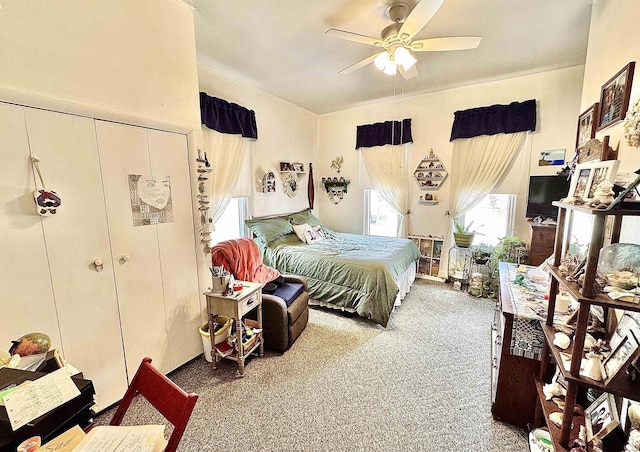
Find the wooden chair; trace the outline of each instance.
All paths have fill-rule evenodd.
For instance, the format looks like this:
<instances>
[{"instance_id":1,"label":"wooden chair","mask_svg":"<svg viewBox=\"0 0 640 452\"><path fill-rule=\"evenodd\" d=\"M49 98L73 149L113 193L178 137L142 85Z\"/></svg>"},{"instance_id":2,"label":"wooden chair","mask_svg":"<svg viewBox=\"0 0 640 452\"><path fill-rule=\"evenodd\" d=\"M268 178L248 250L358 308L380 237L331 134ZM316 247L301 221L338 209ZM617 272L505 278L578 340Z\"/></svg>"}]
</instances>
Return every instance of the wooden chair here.
<instances>
[{"instance_id":1,"label":"wooden chair","mask_svg":"<svg viewBox=\"0 0 640 452\"><path fill-rule=\"evenodd\" d=\"M118 407L109 425L120 425L125 414L136 394L140 394L156 408L175 428L164 451L168 452L175 451L180 441L199 395L192 393L187 393L151 365L152 359L147 357L143 359L141 364Z\"/></svg>"}]
</instances>

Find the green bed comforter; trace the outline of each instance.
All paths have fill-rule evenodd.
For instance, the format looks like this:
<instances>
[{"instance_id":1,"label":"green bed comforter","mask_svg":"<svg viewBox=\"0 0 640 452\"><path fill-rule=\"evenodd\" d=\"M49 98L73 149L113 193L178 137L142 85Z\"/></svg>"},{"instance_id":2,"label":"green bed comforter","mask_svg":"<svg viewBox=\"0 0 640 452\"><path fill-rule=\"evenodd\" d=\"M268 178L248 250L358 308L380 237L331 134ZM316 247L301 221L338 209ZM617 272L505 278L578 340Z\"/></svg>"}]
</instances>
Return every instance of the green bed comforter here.
<instances>
[{"instance_id":1,"label":"green bed comforter","mask_svg":"<svg viewBox=\"0 0 640 452\"><path fill-rule=\"evenodd\" d=\"M309 245L301 242L293 232L277 239L262 248L264 263L278 269L281 273L299 275L306 278L311 298L338 306L354 309L358 314L386 327L399 289L395 282L420 256L419 250L413 241L407 239L367 236L343 233L326 230L326 239Z\"/></svg>"}]
</instances>

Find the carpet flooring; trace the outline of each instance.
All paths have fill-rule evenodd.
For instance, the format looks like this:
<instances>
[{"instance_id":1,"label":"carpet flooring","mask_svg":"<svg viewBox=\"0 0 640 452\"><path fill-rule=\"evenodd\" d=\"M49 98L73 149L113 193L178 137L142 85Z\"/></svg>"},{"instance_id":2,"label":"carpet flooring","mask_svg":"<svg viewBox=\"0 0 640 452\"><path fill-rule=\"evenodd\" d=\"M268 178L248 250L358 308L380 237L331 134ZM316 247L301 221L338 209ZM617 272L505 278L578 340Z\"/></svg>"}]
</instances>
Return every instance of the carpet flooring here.
<instances>
[{"instance_id":1,"label":"carpet flooring","mask_svg":"<svg viewBox=\"0 0 640 452\"><path fill-rule=\"evenodd\" d=\"M267 352L248 361L244 378L236 378L236 362L225 360L215 372L202 356L169 375L185 391L199 393L199 399L179 447L180 451L250 451L254 450L309 451L467 451L508 452L529 451L525 431L492 419L490 412L490 360L491 326L494 302L452 290L447 285L417 280L400 308L396 308L386 330L359 317L349 318L333 311L312 307L308 326L296 343L283 355ZM142 400L132 406L125 419L125 424L163 423L146 401ZM113 408L97 417L97 424L107 424L113 414Z\"/></svg>"}]
</instances>

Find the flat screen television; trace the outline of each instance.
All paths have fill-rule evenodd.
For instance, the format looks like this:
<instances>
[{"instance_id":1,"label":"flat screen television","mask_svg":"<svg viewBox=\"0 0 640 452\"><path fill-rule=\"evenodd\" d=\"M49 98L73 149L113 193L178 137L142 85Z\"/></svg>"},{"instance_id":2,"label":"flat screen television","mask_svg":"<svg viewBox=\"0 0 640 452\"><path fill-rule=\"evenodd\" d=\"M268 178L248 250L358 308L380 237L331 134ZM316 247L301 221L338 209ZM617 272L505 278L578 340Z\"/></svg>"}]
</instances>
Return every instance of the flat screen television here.
<instances>
[{"instance_id":1,"label":"flat screen television","mask_svg":"<svg viewBox=\"0 0 640 452\"><path fill-rule=\"evenodd\" d=\"M557 201L567 196L571 180L567 180L567 176L551 175L549 176L530 176L526 214L526 218L534 218L539 216L557 219L557 207L552 205L552 201Z\"/></svg>"}]
</instances>

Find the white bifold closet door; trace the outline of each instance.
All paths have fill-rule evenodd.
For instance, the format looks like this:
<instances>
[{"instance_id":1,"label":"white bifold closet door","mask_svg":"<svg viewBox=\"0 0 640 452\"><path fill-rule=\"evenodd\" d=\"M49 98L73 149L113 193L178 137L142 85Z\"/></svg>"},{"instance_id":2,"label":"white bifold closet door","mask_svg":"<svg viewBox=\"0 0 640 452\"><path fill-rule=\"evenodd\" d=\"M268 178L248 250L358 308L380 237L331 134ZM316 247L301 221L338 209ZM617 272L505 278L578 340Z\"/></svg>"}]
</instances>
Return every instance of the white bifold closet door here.
<instances>
[{"instance_id":1,"label":"white bifold closet door","mask_svg":"<svg viewBox=\"0 0 640 452\"><path fill-rule=\"evenodd\" d=\"M202 346L197 330L200 319L194 240L186 136L96 120L96 130L104 183L106 205L108 214L117 293L128 375L131 379L144 356L152 357L155 366L165 373L173 369L199 354ZM173 221L156 225L134 226L130 199L128 175L170 176L173 214Z\"/></svg>"},{"instance_id":2,"label":"white bifold closet door","mask_svg":"<svg viewBox=\"0 0 640 452\"><path fill-rule=\"evenodd\" d=\"M36 213L33 192L35 188L23 107L0 103L0 321L0 347L5 350L9 349L12 341L29 332L45 332L50 336L54 347L61 347L61 343L53 291L49 270L41 217Z\"/></svg>"},{"instance_id":3,"label":"white bifold closet door","mask_svg":"<svg viewBox=\"0 0 640 452\"><path fill-rule=\"evenodd\" d=\"M56 191L61 197L62 203L56 215L41 218L49 269L40 277L49 280L52 287L64 357L94 383L100 408L104 408L122 397L127 386L122 347L118 306L115 290L107 220L93 119L28 108L24 108L28 137L32 155L37 155L47 188ZM97 258L103 262L103 271L97 272L94 263Z\"/></svg>"}]
</instances>

